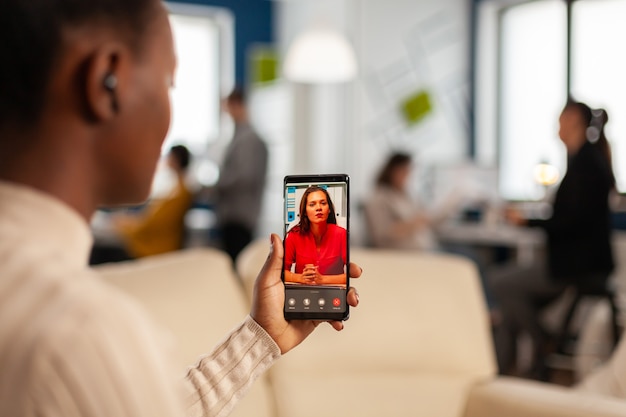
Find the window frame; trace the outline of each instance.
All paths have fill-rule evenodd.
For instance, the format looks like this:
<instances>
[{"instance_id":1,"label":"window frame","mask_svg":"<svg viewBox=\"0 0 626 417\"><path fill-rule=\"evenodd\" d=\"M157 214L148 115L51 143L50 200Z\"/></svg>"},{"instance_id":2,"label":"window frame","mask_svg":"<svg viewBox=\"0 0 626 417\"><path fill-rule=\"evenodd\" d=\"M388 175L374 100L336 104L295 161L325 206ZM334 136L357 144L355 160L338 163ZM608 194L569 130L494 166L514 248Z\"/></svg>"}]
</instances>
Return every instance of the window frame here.
<instances>
[{"instance_id":1,"label":"window frame","mask_svg":"<svg viewBox=\"0 0 626 417\"><path fill-rule=\"evenodd\" d=\"M185 17L209 19L217 30L217 55L218 59L217 76L217 87L218 97L215 97L217 109L216 125L216 137L208 137L202 149L195 147L189 150L196 154L202 154L214 143L219 141L228 133L231 126L224 122L220 109L221 98L227 95L235 87L235 58L234 17L231 11L225 8L176 2L164 2L169 14ZM163 151L167 152L166 148L179 138L172 137L170 130L164 144Z\"/></svg>"},{"instance_id":2,"label":"window frame","mask_svg":"<svg viewBox=\"0 0 626 417\"><path fill-rule=\"evenodd\" d=\"M502 125L503 101L501 95L502 85L500 36L502 32L502 17L504 13L518 6L544 0L473 0L471 14L472 40L471 61L471 95L472 109L470 143L470 157L480 165L500 167L502 146ZM566 57L564 78L566 83L564 102L572 95L572 85L574 72L572 55L575 41L573 11L578 3L590 0L560 0L566 5ZM626 192L626 172L623 176L621 193ZM589 105L603 105L595 102ZM617 175L620 169L616 169Z\"/></svg>"}]
</instances>

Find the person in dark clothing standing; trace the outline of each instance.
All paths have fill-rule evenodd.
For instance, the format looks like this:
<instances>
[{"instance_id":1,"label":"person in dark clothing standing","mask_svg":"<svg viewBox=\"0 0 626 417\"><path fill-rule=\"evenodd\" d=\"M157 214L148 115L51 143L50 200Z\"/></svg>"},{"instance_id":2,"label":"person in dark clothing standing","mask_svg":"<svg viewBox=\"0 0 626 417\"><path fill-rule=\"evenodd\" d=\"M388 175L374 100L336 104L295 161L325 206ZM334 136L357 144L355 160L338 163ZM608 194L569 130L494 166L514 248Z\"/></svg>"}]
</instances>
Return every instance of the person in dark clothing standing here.
<instances>
[{"instance_id":1,"label":"person in dark clothing standing","mask_svg":"<svg viewBox=\"0 0 626 417\"><path fill-rule=\"evenodd\" d=\"M533 363L530 372L533 377L541 368L548 337L539 320L540 311L563 293L568 285L603 286L614 268L611 238L609 195L616 185L611 166L611 154L609 145L604 133L604 125L608 119L605 110L592 110L584 103L569 101L559 117L559 135L567 150L568 162L567 171L556 193L550 218L526 220L517 211L509 211L507 218L513 223L522 226L540 227L545 230L547 237L547 262L525 269L511 270L491 276L492 288L502 315L502 320L495 333L496 350L500 371L505 374L510 371L516 360L516 340L519 331L527 331L532 340L534 351Z\"/></svg>"},{"instance_id":2,"label":"person in dark clothing standing","mask_svg":"<svg viewBox=\"0 0 626 417\"><path fill-rule=\"evenodd\" d=\"M267 169L268 151L264 142L249 124L244 91L237 88L225 99L225 107L235 123L235 129L233 138L227 149L220 171L219 179L216 185L216 212L223 248L230 256L234 262L240 252L253 238L260 213Z\"/></svg>"}]
</instances>

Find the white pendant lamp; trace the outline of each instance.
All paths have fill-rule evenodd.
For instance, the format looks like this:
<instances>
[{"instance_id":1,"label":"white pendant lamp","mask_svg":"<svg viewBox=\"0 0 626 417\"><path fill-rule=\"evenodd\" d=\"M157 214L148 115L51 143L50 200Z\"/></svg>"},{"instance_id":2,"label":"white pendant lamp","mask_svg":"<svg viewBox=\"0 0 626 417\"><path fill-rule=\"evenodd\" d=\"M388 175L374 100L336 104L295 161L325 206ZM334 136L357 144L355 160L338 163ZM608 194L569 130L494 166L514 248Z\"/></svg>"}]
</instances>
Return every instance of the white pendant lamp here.
<instances>
[{"instance_id":1,"label":"white pendant lamp","mask_svg":"<svg viewBox=\"0 0 626 417\"><path fill-rule=\"evenodd\" d=\"M287 79L296 82L318 84L344 82L354 78L357 72L357 67L355 54L350 44L342 34L331 29L319 27L308 30L297 36L288 49L284 65L284 74Z\"/></svg>"}]
</instances>

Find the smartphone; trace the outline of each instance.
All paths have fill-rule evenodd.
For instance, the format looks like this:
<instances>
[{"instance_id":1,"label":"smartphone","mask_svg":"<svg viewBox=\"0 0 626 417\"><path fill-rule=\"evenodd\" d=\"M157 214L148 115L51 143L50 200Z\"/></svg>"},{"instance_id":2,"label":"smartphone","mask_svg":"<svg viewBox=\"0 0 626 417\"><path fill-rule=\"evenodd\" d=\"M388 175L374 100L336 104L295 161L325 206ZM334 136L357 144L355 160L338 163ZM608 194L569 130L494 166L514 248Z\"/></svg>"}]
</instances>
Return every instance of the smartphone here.
<instances>
[{"instance_id":1,"label":"smartphone","mask_svg":"<svg viewBox=\"0 0 626 417\"><path fill-rule=\"evenodd\" d=\"M345 174L330 174L328 175L289 175L284 178L284 266L282 270L282 278L285 288L284 315L286 319L347 320L349 316L349 307L347 303L347 292L350 287L348 270L349 262L349 176Z\"/></svg>"}]
</instances>

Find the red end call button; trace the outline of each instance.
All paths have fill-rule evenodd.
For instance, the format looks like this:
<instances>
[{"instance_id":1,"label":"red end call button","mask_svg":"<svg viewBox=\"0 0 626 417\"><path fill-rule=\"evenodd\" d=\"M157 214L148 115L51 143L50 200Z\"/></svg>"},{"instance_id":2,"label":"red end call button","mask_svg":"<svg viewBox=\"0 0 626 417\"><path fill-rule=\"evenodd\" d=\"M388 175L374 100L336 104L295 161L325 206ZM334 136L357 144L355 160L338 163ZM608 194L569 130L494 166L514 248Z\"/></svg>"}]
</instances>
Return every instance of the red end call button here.
<instances>
[{"instance_id":1,"label":"red end call button","mask_svg":"<svg viewBox=\"0 0 626 417\"><path fill-rule=\"evenodd\" d=\"M333 306L338 307L341 305L341 300L338 298L334 298L333 301Z\"/></svg>"}]
</instances>

